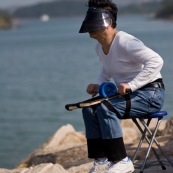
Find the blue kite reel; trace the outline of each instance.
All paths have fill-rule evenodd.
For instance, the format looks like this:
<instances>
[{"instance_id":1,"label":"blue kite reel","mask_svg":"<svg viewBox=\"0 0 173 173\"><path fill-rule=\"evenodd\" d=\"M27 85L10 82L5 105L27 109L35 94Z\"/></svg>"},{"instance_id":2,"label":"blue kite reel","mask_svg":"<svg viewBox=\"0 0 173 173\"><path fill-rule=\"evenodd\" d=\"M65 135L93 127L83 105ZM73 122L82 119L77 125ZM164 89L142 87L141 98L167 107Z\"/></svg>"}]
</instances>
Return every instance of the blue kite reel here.
<instances>
[{"instance_id":1,"label":"blue kite reel","mask_svg":"<svg viewBox=\"0 0 173 173\"><path fill-rule=\"evenodd\" d=\"M117 94L117 89L116 85L111 82L105 82L101 84L99 88L99 95L103 98L109 97Z\"/></svg>"}]
</instances>

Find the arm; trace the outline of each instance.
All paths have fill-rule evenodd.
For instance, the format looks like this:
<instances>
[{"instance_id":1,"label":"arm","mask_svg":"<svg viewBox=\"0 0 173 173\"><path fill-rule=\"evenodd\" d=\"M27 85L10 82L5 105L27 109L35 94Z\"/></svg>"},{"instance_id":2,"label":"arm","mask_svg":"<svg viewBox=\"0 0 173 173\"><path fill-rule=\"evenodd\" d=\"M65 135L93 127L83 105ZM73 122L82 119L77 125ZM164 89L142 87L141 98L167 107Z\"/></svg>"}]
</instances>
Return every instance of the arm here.
<instances>
[{"instance_id":1,"label":"arm","mask_svg":"<svg viewBox=\"0 0 173 173\"><path fill-rule=\"evenodd\" d=\"M130 87L132 91L134 91L139 88L153 81L154 78L159 74L161 69L163 65L163 59L155 52L149 48L145 46L142 42L136 39L132 39L126 43L126 47L125 48L127 52L132 59L132 61L139 63L143 65L143 70L134 77L128 84Z\"/></svg>"},{"instance_id":2,"label":"arm","mask_svg":"<svg viewBox=\"0 0 173 173\"><path fill-rule=\"evenodd\" d=\"M96 84L100 85L101 84L104 82L107 82L111 80L111 76L108 74L106 72L102 66L102 69L96 80Z\"/></svg>"},{"instance_id":3,"label":"arm","mask_svg":"<svg viewBox=\"0 0 173 173\"><path fill-rule=\"evenodd\" d=\"M98 92L99 90L99 85L106 81L110 81L111 77L107 74L106 73L103 67L95 83L93 84L89 84L87 87L86 92L94 97Z\"/></svg>"}]
</instances>

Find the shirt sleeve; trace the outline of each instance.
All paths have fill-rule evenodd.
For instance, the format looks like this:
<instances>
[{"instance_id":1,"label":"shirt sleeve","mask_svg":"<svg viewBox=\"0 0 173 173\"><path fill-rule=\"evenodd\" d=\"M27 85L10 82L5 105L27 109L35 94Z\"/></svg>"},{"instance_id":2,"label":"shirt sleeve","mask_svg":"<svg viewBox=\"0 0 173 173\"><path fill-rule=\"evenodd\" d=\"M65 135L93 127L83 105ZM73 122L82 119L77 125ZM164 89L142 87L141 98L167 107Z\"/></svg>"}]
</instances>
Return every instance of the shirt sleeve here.
<instances>
[{"instance_id":1,"label":"shirt sleeve","mask_svg":"<svg viewBox=\"0 0 173 173\"><path fill-rule=\"evenodd\" d=\"M141 63L143 66L143 68L141 72L140 72L128 83L131 88L132 91L134 91L149 83L153 81L153 80L160 71L163 65L163 59L155 52L149 48L144 45L140 40L136 39L130 39L132 40L128 40L125 45L125 49L129 58L131 58L133 62Z\"/></svg>"},{"instance_id":2,"label":"shirt sleeve","mask_svg":"<svg viewBox=\"0 0 173 173\"><path fill-rule=\"evenodd\" d=\"M111 76L106 73L103 67L102 66L102 70L101 70L99 75L98 76L95 82L95 83L99 85L103 83L103 82L107 82L111 80Z\"/></svg>"}]
</instances>

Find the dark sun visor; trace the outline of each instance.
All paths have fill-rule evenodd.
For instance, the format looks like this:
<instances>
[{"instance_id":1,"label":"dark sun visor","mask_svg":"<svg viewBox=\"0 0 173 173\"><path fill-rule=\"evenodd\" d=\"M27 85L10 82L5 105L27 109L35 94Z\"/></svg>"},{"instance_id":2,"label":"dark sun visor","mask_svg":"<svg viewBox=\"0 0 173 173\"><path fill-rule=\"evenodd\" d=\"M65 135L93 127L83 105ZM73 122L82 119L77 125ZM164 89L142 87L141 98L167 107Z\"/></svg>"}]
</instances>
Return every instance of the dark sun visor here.
<instances>
[{"instance_id":1,"label":"dark sun visor","mask_svg":"<svg viewBox=\"0 0 173 173\"><path fill-rule=\"evenodd\" d=\"M112 20L111 15L109 11L110 10L101 9L103 8L98 8L90 7L87 12L86 16L79 31L79 33L83 33L96 31L102 29L103 29L110 25Z\"/></svg>"}]
</instances>

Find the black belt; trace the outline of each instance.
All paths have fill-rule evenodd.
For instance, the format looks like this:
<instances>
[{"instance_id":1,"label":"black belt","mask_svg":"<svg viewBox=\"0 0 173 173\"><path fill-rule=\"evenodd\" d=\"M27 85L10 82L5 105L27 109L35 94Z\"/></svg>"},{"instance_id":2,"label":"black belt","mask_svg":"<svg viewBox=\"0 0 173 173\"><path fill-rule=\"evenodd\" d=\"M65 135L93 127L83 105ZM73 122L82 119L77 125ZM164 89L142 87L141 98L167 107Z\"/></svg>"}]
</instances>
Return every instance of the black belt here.
<instances>
[{"instance_id":1,"label":"black belt","mask_svg":"<svg viewBox=\"0 0 173 173\"><path fill-rule=\"evenodd\" d=\"M162 79L158 79L154 81L140 88L140 89L149 88L149 87L152 88L160 88L165 89L164 83L163 83Z\"/></svg>"}]
</instances>

